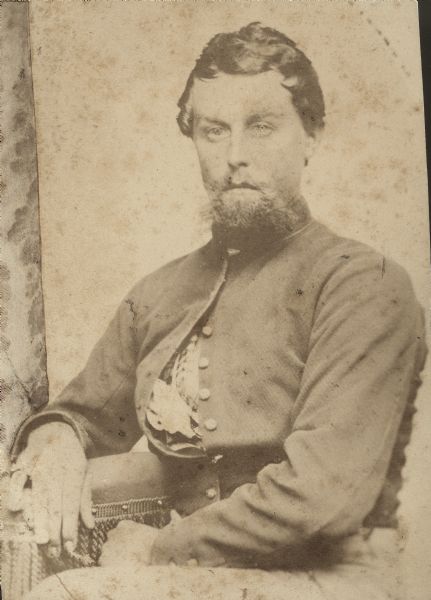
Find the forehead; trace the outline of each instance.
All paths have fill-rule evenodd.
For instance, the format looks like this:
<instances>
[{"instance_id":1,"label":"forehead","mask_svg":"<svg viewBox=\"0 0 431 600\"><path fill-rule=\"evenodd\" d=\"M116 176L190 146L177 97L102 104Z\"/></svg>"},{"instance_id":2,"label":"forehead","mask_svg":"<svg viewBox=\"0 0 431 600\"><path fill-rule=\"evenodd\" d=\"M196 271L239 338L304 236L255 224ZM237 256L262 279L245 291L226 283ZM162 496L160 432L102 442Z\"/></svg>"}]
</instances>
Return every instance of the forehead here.
<instances>
[{"instance_id":1,"label":"forehead","mask_svg":"<svg viewBox=\"0 0 431 600\"><path fill-rule=\"evenodd\" d=\"M190 96L190 102L193 113L198 119L205 118L230 122L239 119L243 119L250 115L271 112L281 115L290 115L295 110L291 100L291 94L282 84L284 77L276 71L269 71L252 75L220 73L216 78L205 80L195 79Z\"/></svg>"}]
</instances>

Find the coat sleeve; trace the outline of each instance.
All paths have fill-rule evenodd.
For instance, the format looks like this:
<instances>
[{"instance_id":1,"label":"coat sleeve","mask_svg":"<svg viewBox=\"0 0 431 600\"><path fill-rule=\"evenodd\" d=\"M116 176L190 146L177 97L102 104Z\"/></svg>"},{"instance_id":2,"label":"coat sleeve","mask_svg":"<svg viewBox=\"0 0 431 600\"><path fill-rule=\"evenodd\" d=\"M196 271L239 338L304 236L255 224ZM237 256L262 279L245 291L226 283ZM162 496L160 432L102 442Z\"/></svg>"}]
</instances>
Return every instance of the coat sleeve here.
<instances>
[{"instance_id":1,"label":"coat sleeve","mask_svg":"<svg viewBox=\"0 0 431 600\"><path fill-rule=\"evenodd\" d=\"M48 405L41 411L25 420L18 431L12 449L12 459L19 453L30 430L44 422L56 420L68 423L74 428L85 450L88 457L124 452L130 449L142 433L139 428L133 399L136 382L135 375L137 356L135 294L135 289L122 301L106 331L94 348L84 369L70 382L57 399Z\"/></svg>"},{"instance_id":2,"label":"coat sleeve","mask_svg":"<svg viewBox=\"0 0 431 600\"><path fill-rule=\"evenodd\" d=\"M152 564L164 564L173 561L181 565L194 558L203 566L241 566L265 564L265 560L281 551L293 556L311 540L333 538L355 532L372 508L382 488L406 402L425 361L424 327L422 311L416 300L408 277L402 268L390 261L383 261L374 254L360 254L338 264L328 273L316 304L306 363L298 396L294 405L293 428L284 443L285 459L281 464L269 464L259 472L255 483L242 485L229 497L199 510L182 520L170 524L160 531L152 550Z\"/></svg>"}]
</instances>

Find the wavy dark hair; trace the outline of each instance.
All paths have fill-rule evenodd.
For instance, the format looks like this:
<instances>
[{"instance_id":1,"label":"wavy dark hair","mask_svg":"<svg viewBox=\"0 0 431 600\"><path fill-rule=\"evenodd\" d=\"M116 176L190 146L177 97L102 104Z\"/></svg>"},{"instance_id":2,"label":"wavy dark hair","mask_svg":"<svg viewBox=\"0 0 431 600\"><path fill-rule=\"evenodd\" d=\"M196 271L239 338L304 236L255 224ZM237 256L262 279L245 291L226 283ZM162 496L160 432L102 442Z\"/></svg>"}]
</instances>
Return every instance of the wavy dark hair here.
<instances>
[{"instance_id":1,"label":"wavy dark hair","mask_svg":"<svg viewBox=\"0 0 431 600\"><path fill-rule=\"evenodd\" d=\"M212 38L202 52L189 76L183 93L178 102L179 112L177 121L183 134L191 138L193 130L193 115L189 102L191 89L195 78L202 79L211 79L216 77L218 73L237 74L256 74L271 70L278 70L285 78L283 85L291 94L293 103L308 135L314 136L316 132L324 127L325 107L323 95L316 72L311 62L292 40L277 30L264 26L258 22L253 22L233 33L220 33Z\"/></svg>"}]
</instances>

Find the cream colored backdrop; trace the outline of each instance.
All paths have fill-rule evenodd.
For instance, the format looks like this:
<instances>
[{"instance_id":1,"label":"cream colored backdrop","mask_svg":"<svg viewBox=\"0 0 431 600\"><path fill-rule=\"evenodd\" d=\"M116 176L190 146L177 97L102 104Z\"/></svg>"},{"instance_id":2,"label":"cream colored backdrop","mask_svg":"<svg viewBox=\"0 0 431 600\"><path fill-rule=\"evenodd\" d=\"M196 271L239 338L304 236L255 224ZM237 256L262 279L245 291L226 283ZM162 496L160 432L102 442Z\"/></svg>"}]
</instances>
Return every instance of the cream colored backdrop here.
<instances>
[{"instance_id":1,"label":"cream colored backdrop","mask_svg":"<svg viewBox=\"0 0 431 600\"><path fill-rule=\"evenodd\" d=\"M410 273L422 305L429 307L428 224L419 40L415 0L348 1L344 0L212 1L90 0L49 1L31 0L31 30L39 160L43 269L51 398L82 368L92 347L105 328L121 298L139 278L169 260L199 246L209 235L199 221L198 211L205 198L191 141L181 136L176 124L176 102L199 52L212 35L257 20L286 32L310 56L319 74L327 104L327 125L324 139L305 176L304 191L315 216L342 234L363 240L399 261ZM422 387L406 473L407 479L400 512L409 534L404 563L412 600L427 600L431 584L431 476L430 436L431 428L430 379Z\"/></svg>"}]
</instances>

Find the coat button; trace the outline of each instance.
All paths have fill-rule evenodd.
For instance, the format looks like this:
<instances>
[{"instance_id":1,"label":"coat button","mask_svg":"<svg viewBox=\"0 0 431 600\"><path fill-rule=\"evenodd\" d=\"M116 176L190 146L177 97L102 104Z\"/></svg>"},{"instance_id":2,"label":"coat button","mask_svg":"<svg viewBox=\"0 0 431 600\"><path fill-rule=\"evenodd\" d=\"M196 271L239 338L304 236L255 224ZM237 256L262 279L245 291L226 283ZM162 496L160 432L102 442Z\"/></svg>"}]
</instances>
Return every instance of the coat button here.
<instances>
[{"instance_id":1,"label":"coat button","mask_svg":"<svg viewBox=\"0 0 431 600\"><path fill-rule=\"evenodd\" d=\"M211 336L213 332L213 328L211 326L207 325L202 328L202 333L205 337L209 337Z\"/></svg>"},{"instance_id":2,"label":"coat button","mask_svg":"<svg viewBox=\"0 0 431 600\"><path fill-rule=\"evenodd\" d=\"M197 559L195 558L189 558L191 559L187 560L186 565L189 567L197 567L198 565L199 564Z\"/></svg>"},{"instance_id":3,"label":"coat button","mask_svg":"<svg viewBox=\"0 0 431 600\"><path fill-rule=\"evenodd\" d=\"M209 399L211 394L210 390L206 388L203 388L199 390L199 396L200 400L205 401Z\"/></svg>"},{"instance_id":4,"label":"coat button","mask_svg":"<svg viewBox=\"0 0 431 600\"><path fill-rule=\"evenodd\" d=\"M206 369L209 365L209 359L205 357L201 357L199 360L198 365L200 369Z\"/></svg>"},{"instance_id":5,"label":"coat button","mask_svg":"<svg viewBox=\"0 0 431 600\"><path fill-rule=\"evenodd\" d=\"M217 429L218 424L216 420L212 418L208 418L204 423L205 428L209 431L213 431Z\"/></svg>"},{"instance_id":6,"label":"coat button","mask_svg":"<svg viewBox=\"0 0 431 600\"><path fill-rule=\"evenodd\" d=\"M214 488L208 488L205 493L208 499L212 499L216 498L217 494L217 490Z\"/></svg>"}]
</instances>

